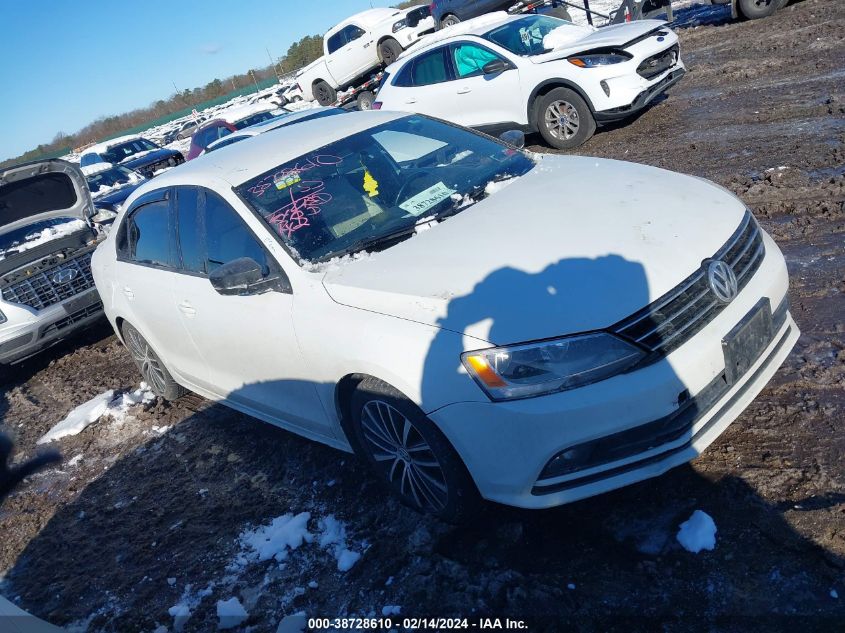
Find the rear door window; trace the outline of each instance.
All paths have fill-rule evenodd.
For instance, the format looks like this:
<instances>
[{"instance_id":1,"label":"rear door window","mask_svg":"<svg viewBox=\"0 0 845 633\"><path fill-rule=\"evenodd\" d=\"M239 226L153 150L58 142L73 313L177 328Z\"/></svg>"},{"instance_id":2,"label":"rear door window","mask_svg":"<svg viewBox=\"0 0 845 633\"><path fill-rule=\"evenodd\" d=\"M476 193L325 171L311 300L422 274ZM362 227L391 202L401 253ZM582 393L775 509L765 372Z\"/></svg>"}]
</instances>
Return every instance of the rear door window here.
<instances>
[{"instance_id":1,"label":"rear door window","mask_svg":"<svg viewBox=\"0 0 845 633\"><path fill-rule=\"evenodd\" d=\"M445 82L452 79L448 59L446 46L419 56L412 61L412 65L410 69L409 85L414 86L425 86Z\"/></svg>"},{"instance_id":2,"label":"rear door window","mask_svg":"<svg viewBox=\"0 0 845 633\"><path fill-rule=\"evenodd\" d=\"M132 214L127 227L127 239L129 259L137 263L171 268L175 267L175 259L172 254L171 241L171 218L169 201L162 200L141 206Z\"/></svg>"},{"instance_id":3,"label":"rear door window","mask_svg":"<svg viewBox=\"0 0 845 633\"><path fill-rule=\"evenodd\" d=\"M177 217L176 228L178 249L181 260L181 268L185 271L195 273L205 273L205 260L202 239L200 198L201 200L200 190L194 187L178 187L176 197L176 213Z\"/></svg>"}]
</instances>

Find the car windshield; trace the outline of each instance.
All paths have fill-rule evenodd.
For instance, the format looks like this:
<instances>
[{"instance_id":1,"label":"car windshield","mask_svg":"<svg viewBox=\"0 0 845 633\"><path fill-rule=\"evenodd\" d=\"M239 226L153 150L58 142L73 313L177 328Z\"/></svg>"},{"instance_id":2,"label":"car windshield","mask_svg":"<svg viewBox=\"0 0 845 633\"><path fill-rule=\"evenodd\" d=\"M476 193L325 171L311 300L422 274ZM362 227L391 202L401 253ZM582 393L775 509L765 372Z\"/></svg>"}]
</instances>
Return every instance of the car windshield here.
<instances>
[{"instance_id":1,"label":"car windshield","mask_svg":"<svg viewBox=\"0 0 845 633\"><path fill-rule=\"evenodd\" d=\"M139 138L113 146L100 154L105 162L118 163L142 152L159 149L157 145L143 138Z\"/></svg>"},{"instance_id":2,"label":"car windshield","mask_svg":"<svg viewBox=\"0 0 845 633\"><path fill-rule=\"evenodd\" d=\"M141 181L142 177L132 170L121 166L114 166L106 170L86 176L86 180L90 191L96 197L104 195L109 192L121 188L126 185L135 184Z\"/></svg>"},{"instance_id":3,"label":"car windshield","mask_svg":"<svg viewBox=\"0 0 845 633\"><path fill-rule=\"evenodd\" d=\"M517 55L524 56L531 56L541 54L548 51L544 46L543 42L546 35L559 27L572 26L571 22L543 15L529 15L520 19L511 21L484 34L484 38L504 48Z\"/></svg>"},{"instance_id":4,"label":"car windshield","mask_svg":"<svg viewBox=\"0 0 845 633\"><path fill-rule=\"evenodd\" d=\"M63 236L71 234L81 230L88 229L88 225L81 219L69 217L62 217L39 221L0 235L0 260L30 249Z\"/></svg>"},{"instance_id":5,"label":"car windshield","mask_svg":"<svg viewBox=\"0 0 845 633\"><path fill-rule=\"evenodd\" d=\"M386 247L413 234L417 226L459 212L492 192L489 183L521 176L536 164L523 152L492 138L441 122L415 115L393 121L344 138L285 163L237 187L237 193L256 210L297 257L312 262L320 262L345 254Z\"/></svg>"}]
</instances>

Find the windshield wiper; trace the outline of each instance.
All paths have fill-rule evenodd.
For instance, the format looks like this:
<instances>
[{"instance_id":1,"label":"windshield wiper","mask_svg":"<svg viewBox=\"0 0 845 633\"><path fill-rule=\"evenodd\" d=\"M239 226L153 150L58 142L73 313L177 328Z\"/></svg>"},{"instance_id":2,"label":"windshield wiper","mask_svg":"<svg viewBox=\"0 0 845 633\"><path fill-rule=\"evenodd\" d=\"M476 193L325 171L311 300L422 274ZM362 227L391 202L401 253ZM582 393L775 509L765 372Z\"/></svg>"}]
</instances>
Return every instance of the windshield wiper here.
<instances>
[{"instance_id":1,"label":"windshield wiper","mask_svg":"<svg viewBox=\"0 0 845 633\"><path fill-rule=\"evenodd\" d=\"M341 251L345 254L352 254L369 249L376 246L382 246L386 244L391 244L414 235L419 227L437 220L435 216L429 216L408 226L386 233L363 238L353 243Z\"/></svg>"}]
</instances>

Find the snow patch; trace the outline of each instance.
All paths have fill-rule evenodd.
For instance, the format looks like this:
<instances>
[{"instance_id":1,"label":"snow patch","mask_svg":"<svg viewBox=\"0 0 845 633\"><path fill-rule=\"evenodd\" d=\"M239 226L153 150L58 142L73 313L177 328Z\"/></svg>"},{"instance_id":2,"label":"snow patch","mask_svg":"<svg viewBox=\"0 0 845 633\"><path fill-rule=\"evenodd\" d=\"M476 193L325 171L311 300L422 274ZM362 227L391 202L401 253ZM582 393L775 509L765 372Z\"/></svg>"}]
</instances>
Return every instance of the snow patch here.
<instances>
[{"instance_id":1,"label":"snow patch","mask_svg":"<svg viewBox=\"0 0 845 633\"><path fill-rule=\"evenodd\" d=\"M401 607L397 605L385 605L381 611L383 616L399 615L401 611Z\"/></svg>"},{"instance_id":2,"label":"snow patch","mask_svg":"<svg viewBox=\"0 0 845 633\"><path fill-rule=\"evenodd\" d=\"M543 41L543 48L547 50L552 50L572 44L594 32L597 29L587 26L581 26L569 23L554 29L544 36ZM578 12L576 8L572 13Z\"/></svg>"},{"instance_id":3,"label":"snow patch","mask_svg":"<svg viewBox=\"0 0 845 633\"><path fill-rule=\"evenodd\" d=\"M206 588L196 593L192 593L193 585L187 583L179 602L168 610L169 615L174 618L173 629L175 633L180 633L187 622L190 618L194 609L207 597L212 593L214 583L210 583Z\"/></svg>"},{"instance_id":4,"label":"snow patch","mask_svg":"<svg viewBox=\"0 0 845 633\"><path fill-rule=\"evenodd\" d=\"M513 177L505 180L499 181L489 181L485 187L485 194L489 196L494 194L500 191L511 184L518 179Z\"/></svg>"},{"instance_id":5,"label":"snow patch","mask_svg":"<svg viewBox=\"0 0 845 633\"><path fill-rule=\"evenodd\" d=\"M233 597L228 600L219 600L217 603L217 615L219 619L218 628L220 630L230 629L238 626L249 617L248 613L236 597Z\"/></svg>"},{"instance_id":6,"label":"snow patch","mask_svg":"<svg viewBox=\"0 0 845 633\"><path fill-rule=\"evenodd\" d=\"M839 597L838 593L835 589L831 589L829 593L830 597L834 599L838 599Z\"/></svg>"},{"instance_id":7,"label":"snow patch","mask_svg":"<svg viewBox=\"0 0 845 633\"><path fill-rule=\"evenodd\" d=\"M311 515L307 512L303 512L296 515L288 514L273 519L270 525L243 532L239 539L241 545L245 550L236 559L236 566L243 567L251 561L263 561L274 559L279 562L287 558L289 551L296 549L306 542L310 544L313 540L313 535L306 528Z\"/></svg>"},{"instance_id":8,"label":"snow patch","mask_svg":"<svg viewBox=\"0 0 845 633\"><path fill-rule=\"evenodd\" d=\"M697 553L704 549L711 550L715 549L717 528L712 518L706 513L700 510L696 510L687 521L681 524L677 536L678 541L688 552Z\"/></svg>"},{"instance_id":9,"label":"snow patch","mask_svg":"<svg viewBox=\"0 0 845 633\"><path fill-rule=\"evenodd\" d=\"M139 388L131 392L122 394L115 397L114 390L109 390L95 397L74 409L60 422L55 425L43 436L36 443L43 444L80 433L87 427L106 415L118 422L123 422L128 414L131 407L140 404L146 404L154 400L155 396L148 385L142 382ZM81 459L81 455L74 458L74 460ZM70 465L74 465L73 459Z\"/></svg>"},{"instance_id":10,"label":"snow patch","mask_svg":"<svg viewBox=\"0 0 845 633\"><path fill-rule=\"evenodd\" d=\"M0 248L0 260L4 259L7 253L14 254L20 253L29 250L46 243L65 236L70 235L84 229L89 227L82 219L72 219L70 221L48 227L42 230L26 235L23 242L13 244L8 248L4 250Z\"/></svg>"},{"instance_id":11,"label":"snow patch","mask_svg":"<svg viewBox=\"0 0 845 633\"><path fill-rule=\"evenodd\" d=\"M346 531L345 524L337 519L331 514L320 520L320 528L322 532L319 543L322 548L332 550L337 560L337 567L339 571L344 572L348 571L360 558L361 554L348 549L346 542Z\"/></svg>"}]
</instances>

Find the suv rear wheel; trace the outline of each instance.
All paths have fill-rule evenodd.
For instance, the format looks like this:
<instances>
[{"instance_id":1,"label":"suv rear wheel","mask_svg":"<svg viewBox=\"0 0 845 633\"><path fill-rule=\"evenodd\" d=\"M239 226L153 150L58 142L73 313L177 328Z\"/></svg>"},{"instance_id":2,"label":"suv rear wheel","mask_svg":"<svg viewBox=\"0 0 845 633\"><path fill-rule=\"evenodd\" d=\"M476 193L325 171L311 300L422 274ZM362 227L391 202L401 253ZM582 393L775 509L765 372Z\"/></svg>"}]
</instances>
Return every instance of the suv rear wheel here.
<instances>
[{"instance_id":1,"label":"suv rear wheel","mask_svg":"<svg viewBox=\"0 0 845 633\"><path fill-rule=\"evenodd\" d=\"M379 55L383 63L388 66L395 62L396 60L403 51L402 46L394 39L390 38L385 40L380 44L378 49Z\"/></svg>"},{"instance_id":2,"label":"suv rear wheel","mask_svg":"<svg viewBox=\"0 0 845 633\"><path fill-rule=\"evenodd\" d=\"M766 17L772 15L779 8L780 0L738 0L737 5L737 9L740 16L750 20Z\"/></svg>"},{"instance_id":3,"label":"suv rear wheel","mask_svg":"<svg viewBox=\"0 0 845 633\"><path fill-rule=\"evenodd\" d=\"M460 18L453 14L448 14L443 16L441 20L441 28L446 28L453 25L457 24L461 21Z\"/></svg>"},{"instance_id":4,"label":"suv rear wheel","mask_svg":"<svg viewBox=\"0 0 845 633\"><path fill-rule=\"evenodd\" d=\"M382 480L386 482L405 505L419 512L433 515L447 522L459 523L468 518L480 503L480 497L474 484L461 459L446 438L418 407L396 389L374 378L367 378L359 384L351 398L351 419L357 449Z\"/></svg>"},{"instance_id":5,"label":"suv rear wheel","mask_svg":"<svg viewBox=\"0 0 845 633\"><path fill-rule=\"evenodd\" d=\"M536 111L536 124L541 134L547 143L557 149L571 149L579 146L586 142L595 132L596 124L588 105L576 92L568 88L561 87L552 90L538 100Z\"/></svg>"}]
</instances>

